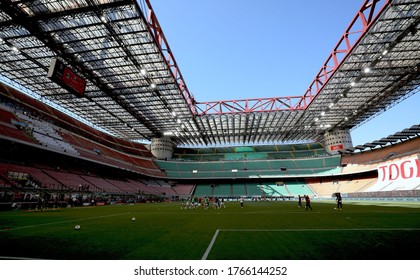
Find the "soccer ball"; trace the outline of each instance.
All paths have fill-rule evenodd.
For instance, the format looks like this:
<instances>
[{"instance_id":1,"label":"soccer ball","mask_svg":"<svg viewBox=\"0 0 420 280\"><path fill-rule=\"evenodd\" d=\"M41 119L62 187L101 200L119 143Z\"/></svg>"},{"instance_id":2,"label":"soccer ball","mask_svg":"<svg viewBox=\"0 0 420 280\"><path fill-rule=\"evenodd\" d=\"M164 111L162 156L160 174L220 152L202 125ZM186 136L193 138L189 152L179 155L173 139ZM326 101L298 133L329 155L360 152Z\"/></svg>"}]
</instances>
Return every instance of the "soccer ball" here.
<instances>
[{"instance_id":1,"label":"soccer ball","mask_svg":"<svg viewBox=\"0 0 420 280\"><path fill-rule=\"evenodd\" d=\"M80 225L77 225L73 228L76 230L80 230Z\"/></svg>"},{"instance_id":2,"label":"soccer ball","mask_svg":"<svg viewBox=\"0 0 420 280\"><path fill-rule=\"evenodd\" d=\"M130 220L135 221L136 221L136 218L134 217Z\"/></svg>"}]
</instances>

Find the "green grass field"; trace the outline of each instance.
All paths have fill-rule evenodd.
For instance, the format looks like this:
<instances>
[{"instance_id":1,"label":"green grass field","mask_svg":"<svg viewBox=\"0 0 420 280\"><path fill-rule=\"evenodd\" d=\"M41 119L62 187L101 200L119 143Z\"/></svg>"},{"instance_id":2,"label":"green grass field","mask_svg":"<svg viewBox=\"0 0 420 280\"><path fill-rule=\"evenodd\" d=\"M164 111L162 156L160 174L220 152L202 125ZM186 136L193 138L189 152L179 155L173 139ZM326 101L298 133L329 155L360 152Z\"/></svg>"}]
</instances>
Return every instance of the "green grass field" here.
<instances>
[{"instance_id":1,"label":"green grass field","mask_svg":"<svg viewBox=\"0 0 420 280\"><path fill-rule=\"evenodd\" d=\"M246 202L242 209L237 202L228 202L226 209L181 209L181 203L160 203L72 208L42 212L18 211L0 212L0 259L21 258L94 260L105 259L133 260L138 259L160 260L245 259L264 260L268 259L305 260L311 259L330 260L353 259L357 260L370 259L418 259L418 256L412 253L412 249L420 247L420 204L410 203L392 204L344 202L344 211L334 210L334 203L313 201L313 212L298 207L296 202ZM81 226L80 230L73 229L76 224ZM136 221L132 221L132 217L136 217Z\"/></svg>"}]
</instances>

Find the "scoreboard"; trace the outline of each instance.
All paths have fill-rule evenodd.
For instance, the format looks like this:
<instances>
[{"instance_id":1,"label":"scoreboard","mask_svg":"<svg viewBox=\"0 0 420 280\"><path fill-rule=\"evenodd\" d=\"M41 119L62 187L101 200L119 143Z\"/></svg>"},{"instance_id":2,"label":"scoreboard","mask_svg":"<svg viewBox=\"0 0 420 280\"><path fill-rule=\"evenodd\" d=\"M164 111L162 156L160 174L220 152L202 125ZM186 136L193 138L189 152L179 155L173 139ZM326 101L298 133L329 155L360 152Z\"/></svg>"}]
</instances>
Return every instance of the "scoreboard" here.
<instances>
[{"instance_id":1,"label":"scoreboard","mask_svg":"<svg viewBox=\"0 0 420 280\"><path fill-rule=\"evenodd\" d=\"M48 78L55 82L72 93L80 97L84 96L86 85L86 81L81 77L74 72L61 61L55 57L51 59L50 67L48 73Z\"/></svg>"}]
</instances>

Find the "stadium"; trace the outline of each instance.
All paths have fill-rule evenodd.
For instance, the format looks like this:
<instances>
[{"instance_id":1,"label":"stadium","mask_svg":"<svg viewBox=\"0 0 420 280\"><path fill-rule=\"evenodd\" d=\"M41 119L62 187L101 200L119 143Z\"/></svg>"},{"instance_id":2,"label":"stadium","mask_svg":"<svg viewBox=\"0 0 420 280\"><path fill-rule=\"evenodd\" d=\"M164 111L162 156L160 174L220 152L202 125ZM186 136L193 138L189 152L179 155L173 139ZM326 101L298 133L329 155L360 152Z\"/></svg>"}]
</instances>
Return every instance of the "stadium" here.
<instances>
[{"instance_id":1,"label":"stadium","mask_svg":"<svg viewBox=\"0 0 420 280\"><path fill-rule=\"evenodd\" d=\"M267 97L216 101L198 101L190 92L150 0L61 0L43 1L6 0L0 4L0 227L0 259L56 259L60 260L133 259L169 260L362 259L417 259L411 249L420 246L420 124L415 124L367 143L353 143L351 131L419 92L420 80L420 4L413 0L365 0L336 45L302 96Z\"/></svg>"}]
</instances>

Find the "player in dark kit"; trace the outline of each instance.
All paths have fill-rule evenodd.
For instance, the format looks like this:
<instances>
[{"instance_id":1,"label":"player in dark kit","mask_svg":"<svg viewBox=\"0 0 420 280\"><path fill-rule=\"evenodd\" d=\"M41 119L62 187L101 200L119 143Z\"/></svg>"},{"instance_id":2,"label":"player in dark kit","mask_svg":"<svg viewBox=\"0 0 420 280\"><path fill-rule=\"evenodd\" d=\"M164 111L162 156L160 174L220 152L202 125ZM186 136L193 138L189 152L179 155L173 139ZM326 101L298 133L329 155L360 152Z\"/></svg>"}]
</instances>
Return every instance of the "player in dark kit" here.
<instances>
[{"instance_id":1,"label":"player in dark kit","mask_svg":"<svg viewBox=\"0 0 420 280\"><path fill-rule=\"evenodd\" d=\"M310 203L310 199L308 195L303 196L305 197L305 203L306 201L305 210L307 211L309 208L312 212L312 208Z\"/></svg>"},{"instance_id":2,"label":"player in dark kit","mask_svg":"<svg viewBox=\"0 0 420 280\"><path fill-rule=\"evenodd\" d=\"M337 209L342 210L342 198L340 193L336 193Z\"/></svg>"}]
</instances>

